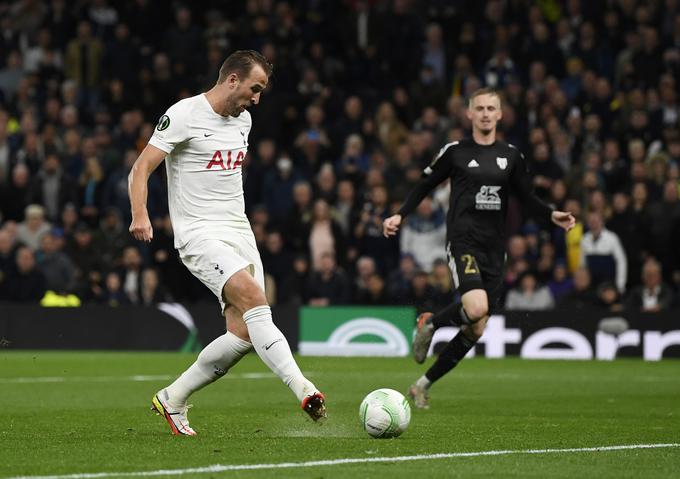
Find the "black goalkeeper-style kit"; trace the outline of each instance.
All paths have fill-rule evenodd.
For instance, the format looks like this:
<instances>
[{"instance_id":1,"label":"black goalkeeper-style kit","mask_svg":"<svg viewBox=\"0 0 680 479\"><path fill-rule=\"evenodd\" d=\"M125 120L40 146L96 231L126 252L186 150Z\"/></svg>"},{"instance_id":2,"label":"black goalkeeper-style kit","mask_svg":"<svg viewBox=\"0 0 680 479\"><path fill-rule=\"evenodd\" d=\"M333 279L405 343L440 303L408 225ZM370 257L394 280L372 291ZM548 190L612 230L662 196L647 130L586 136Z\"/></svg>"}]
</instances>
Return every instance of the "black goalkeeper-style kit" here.
<instances>
[{"instance_id":1,"label":"black goalkeeper-style kit","mask_svg":"<svg viewBox=\"0 0 680 479\"><path fill-rule=\"evenodd\" d=\"M490 145L479 145L470 138L446 144L424 172L424 178L412 191L398 212L404 217L413 211L425 196L446 179L451 178L450 205L447 220L447 254L455 285L461 295L473 289L485 289L489 297L489 308L495 307L502 289L505 251L505 227L508 196L511 191L533 215L550 217L553 210L534 195L525 160L517 148L499 140Z\"/></svg>"}]
</instances>

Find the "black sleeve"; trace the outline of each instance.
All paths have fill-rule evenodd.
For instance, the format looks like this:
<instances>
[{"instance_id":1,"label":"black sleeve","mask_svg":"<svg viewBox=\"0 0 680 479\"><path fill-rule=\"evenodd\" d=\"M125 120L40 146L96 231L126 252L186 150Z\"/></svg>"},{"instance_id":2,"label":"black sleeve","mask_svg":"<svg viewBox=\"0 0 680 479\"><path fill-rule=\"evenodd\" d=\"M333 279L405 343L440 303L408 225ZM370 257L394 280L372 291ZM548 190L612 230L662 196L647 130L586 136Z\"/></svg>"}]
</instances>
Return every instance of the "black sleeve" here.
<instances>
[{"instance_id":1,"label":"black sleeve","mask_svg":"<svg viewBox=\"0 0 680 479\"><path fill-rule=\"evenodd\" d=\"M446 179L450 177L452 165L452 160L451 147L440 153L424 171L424 178L413 188L400 208L398 212L403 218L415 210L421 201L433 190Z\"/></svg>"},{"instance_id":2,"label":"black sleeve","mask_svg":"<svg viewBox=\"0 0 680 479\"><path fill-rule=\"evenodd\" d=\"M518 151L516 151L516 162L511 177L511 186L513 191L519 198L523 207L527 208L530 213L540 218L547 218L550 223L553 209L536 196L533 190L527 165L523 155Z\"/></svg>"}]
</instances>

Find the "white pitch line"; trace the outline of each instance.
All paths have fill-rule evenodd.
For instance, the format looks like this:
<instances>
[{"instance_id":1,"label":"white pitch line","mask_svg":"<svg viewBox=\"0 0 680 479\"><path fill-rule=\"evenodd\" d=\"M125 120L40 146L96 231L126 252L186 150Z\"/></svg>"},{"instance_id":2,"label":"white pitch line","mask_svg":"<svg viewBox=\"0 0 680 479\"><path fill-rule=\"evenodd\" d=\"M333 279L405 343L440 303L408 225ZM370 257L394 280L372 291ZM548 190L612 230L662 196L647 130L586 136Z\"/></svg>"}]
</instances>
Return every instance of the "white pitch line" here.
<instances>
[{"instance_id":1,"label":"white pitch line","mask_svg":"<svg viewBox=\"0 0 680 479\"><path fill-rule=\"evenodd\" d=\"M399 462L487 456L496 456L522 454L580 453L585 452L603 452L638 449L673 448L680 447L680 443L640 444L590 447L584 448L542 449L510 450L499 450L468 452L444 453L388 457L348 458L315 461L255 464L227 465L218 464L204 467L130 472L108 472L42 476L17 476L6 479L96 479L112 477L142 477L165 476L180 476L186 474L217 473L231 471L300 468L368 463L378 463Z\"/></svg>"},{"instance_id":2,"label":"white pitch line","mask_svg":"<svg viewBox=\"0 0 680 479\"><path fill-rule=\"evenodd\" d=\"M26 377L0 378L0 384L20 384L43 383L84 382L104 383L109 382L135 382L162 381L172 379L177 376L167 375L135 375L131 376L64 376L42 377ZM232 379L262 379L277 378L273 373L242 373L240 374L228 374L223 378ZM306 373L307 377L313 376L313 373Z\"/></svg>"}]
</instances>

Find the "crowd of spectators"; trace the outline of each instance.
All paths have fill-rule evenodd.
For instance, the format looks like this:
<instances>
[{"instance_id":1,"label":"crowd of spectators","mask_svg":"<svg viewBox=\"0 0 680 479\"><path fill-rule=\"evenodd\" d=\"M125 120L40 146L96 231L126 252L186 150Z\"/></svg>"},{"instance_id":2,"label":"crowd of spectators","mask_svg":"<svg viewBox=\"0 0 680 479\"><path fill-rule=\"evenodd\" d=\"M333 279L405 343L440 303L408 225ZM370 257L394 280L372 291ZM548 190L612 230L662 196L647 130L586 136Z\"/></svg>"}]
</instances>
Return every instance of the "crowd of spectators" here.
<instances>
[{"instance_id":1,"label":"crowd of spectators","mask_svg":"<svg viewBox=\"0 0 680 479\"><path fill-rule=\"evenodd\" d=\"M413 304L420 310L435 309L450 302L454 295L444 251L448 185L441 185L405 222L397 240L383 238L381 223L402 201L440 147L469 133L465 96L483 85L498 88L504 99L499 137L519 147L527 157L537 194L547 202L576 215L577 227L567 234L524 215L520 204L512 199L508 214L507 308L544 309L560 306L657 311L677 305L680 285L680 102L680 3L676 1L491 0L487 1L399 0L192 2L81 0L0 0L0 300L40 302L47 291L77 295L80 300L115 305L210 299L210 294L181 264L173 247L163 168L150 178L148 208L155 228L151 245L130 241L127 174L168 105L211 87L224 58L235 49L259 49L276 67L259 105L252 108L253 126L243 170L246 204L267 274L268 294L272 302L315 304Z\"/></svg>"}]
</instances>

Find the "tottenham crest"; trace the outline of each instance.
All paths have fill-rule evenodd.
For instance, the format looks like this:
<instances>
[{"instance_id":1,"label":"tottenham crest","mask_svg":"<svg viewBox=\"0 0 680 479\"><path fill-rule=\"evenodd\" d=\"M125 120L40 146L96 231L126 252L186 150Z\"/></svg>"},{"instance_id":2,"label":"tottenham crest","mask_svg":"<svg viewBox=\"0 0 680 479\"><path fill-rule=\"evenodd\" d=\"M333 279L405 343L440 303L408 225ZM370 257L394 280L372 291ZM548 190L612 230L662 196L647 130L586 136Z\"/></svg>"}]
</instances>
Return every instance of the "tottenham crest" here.
<instances>
[{"instance_id":1,"label":"tottenham crest","mask_svg":"<svg viewBox=\"0 0 680 479\"><path fill-rule=\"evenodd\" d=\"M507 166L507 158L505 157L497 157L496 159L497 165L498 165L500 169L505 170Z\"/></svg>"}]
</instances>

